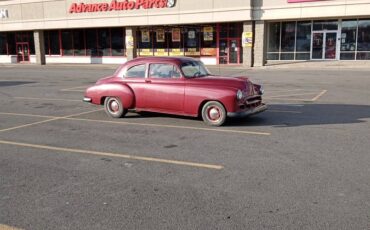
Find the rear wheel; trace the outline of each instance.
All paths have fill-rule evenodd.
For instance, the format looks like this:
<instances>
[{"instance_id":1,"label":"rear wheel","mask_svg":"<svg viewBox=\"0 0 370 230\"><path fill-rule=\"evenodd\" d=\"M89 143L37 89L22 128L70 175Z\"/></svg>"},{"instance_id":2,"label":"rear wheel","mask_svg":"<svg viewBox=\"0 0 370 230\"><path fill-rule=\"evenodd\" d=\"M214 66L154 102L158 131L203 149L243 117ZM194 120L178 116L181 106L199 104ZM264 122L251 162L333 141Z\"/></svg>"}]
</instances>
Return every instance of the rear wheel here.
<instances>
[{"instance_id":1,"label":"rear wheel","mask_svg":"<svg viewBox=\"0 0 370 230\"><path fill-rule=\"evenodd\" d=\"M210 101L206 103L205 104L202 109L202 117L204 122L209 125L214 126L220 126L224 124L225 123L227 114L226 115L226 110L222 104L216 101Z\"/></svg>"},{"instance_id":2,"label":"rear wheel","mask_svg":"<svg viewBox=\"0 0 370 230\"><path fill-rule=\"evenodd\" d=\"M105 100L104 104L105 112L110 116L114 118L120 118L125 116L127 112L127 109L124 108L122 103L120 99L116 97L107 97Z\"/></svg>"}]
</instances>

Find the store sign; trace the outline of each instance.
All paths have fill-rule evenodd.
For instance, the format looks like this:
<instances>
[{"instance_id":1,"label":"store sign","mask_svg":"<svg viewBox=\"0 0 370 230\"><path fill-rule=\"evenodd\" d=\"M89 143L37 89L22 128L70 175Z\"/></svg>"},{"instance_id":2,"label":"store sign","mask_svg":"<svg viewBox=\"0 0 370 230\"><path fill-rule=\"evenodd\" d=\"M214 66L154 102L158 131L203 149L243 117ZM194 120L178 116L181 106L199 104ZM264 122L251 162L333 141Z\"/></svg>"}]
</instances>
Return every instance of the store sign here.
<instances>
[{"instance_id":1,"label":"store sign","mask_svg":"<svg viewBox=\"0 0 370 230\"><path fill-rule=\"evenodd\" d=\"M152 56L153 54L153 50L151 49L139 49L138 53L140 57L141 56Z\"/></svg>"},{"instance_id":2,"label":"store sign","mask_svg":"<svg viewBox=\"0 0 370 230\"><path fill-rule=\"evenodd\" d=\"M169 54L169 56L184 56L184 50L182 49L170 49Z\"/></svg>"},{"instance_id":3,"label":"store sign","mask_svg":"<svg viewBox=\"0 0 370 230\"><path fill-rule=\"evenodd\" d=\"M0 9L0 18L8 18L8 10L6 9Z\"/></svg>"},{"instance_id":4,"label":"store sign","mask_svg":"<svg viewBox=\"0 0 370 230\"><path fill-rule=\"evenodd\" d=\"M326 0L287 0L288 3L294 3L309 2L324 1L328 1Z\"/></svg>"},{"instance_id":5,"label":"store sign","mask_svg":"<svg viewBox=\"0 0 370 230\"><path fill-rule=\"evenodd\" d=\"M133 10L146 9L161 8L171 8L175 6L176 2L175 0L140 0L132 1L126 0L122 1L112 0L111 3L72 3L69 9L69 13L75 13L98 12L116 11Z\"/></svg>"},{"instance_id":6,"label":"store sign","mask_svg":"<svg viewBox=\"0 0 370 230\"><path fill-rule=\"evenodd\" d=\"M168 56L169 55L167 50L165 49L155 49L154 52L154 56Z\"/></svg>"}]
</instances>

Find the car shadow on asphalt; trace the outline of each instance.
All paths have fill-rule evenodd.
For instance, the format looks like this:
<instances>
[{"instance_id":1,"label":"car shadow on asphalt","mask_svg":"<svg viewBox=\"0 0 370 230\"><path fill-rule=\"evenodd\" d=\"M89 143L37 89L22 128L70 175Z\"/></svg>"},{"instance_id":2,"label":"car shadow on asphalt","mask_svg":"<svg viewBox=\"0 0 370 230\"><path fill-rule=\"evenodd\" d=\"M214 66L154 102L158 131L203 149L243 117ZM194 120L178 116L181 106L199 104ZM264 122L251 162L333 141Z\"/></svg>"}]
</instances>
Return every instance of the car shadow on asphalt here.
<instances>
[{"instance_id":1,"label":"car shadow on asphalt","mask_svg":"<svg viewBox=\"0 0 370 230\"><path fill-rule=\"evenodd\" d=\"M370 119L370 106L366 105L335 104L304 104L304 106L296 105L277 105L270 105L268 111L246 118L232 119L228 119L226 126L230 127L253 126L291 127L314 125L341 124L350 124L367 122L363 119Z\"/></svg>"}]
</instances>

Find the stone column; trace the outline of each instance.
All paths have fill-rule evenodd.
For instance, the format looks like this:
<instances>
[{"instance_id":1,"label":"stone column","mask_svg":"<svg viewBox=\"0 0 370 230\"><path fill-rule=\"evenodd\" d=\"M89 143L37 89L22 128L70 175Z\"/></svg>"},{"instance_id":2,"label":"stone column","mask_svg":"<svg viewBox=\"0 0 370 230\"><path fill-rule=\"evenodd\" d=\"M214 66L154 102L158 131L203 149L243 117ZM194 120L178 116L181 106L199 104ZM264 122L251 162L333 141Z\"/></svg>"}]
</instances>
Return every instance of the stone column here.
<instances>
[{"instance_id":1,"label":"stone column","mask_svg":"<svg viewBox=\"0 0 370 230\"><path fill-rule=\"evenodd\" d=\"M41 65L45 65L46 62L45 57L44 37L44 32L41 30L35 30L33 34L34 34L34 43L36 58L36 64Z\"/></svg>"},{"instance_id":2,"label":"stone column","mask_svg":"<svg viewBox=\"0 0 370 230\"><path fill-rule=\"evenodd\" d=\"M127 59L128 61L133 59L136 58L137 54L136 53L137 49L136 48L136 28L134 27L127 27L125 28L126 34L125 40L126 46L126 53ZM131 41L129 40L132 39ZM133 47L128 47L131 46ZM130 43L132 44L129 44Z\"/></svg>"},{"instance_id":3,"label":"stone column","mask_svg":"<svg viewBox=\"0 0 370 230\"><path fill-rule=\"evenodd\" d=\"M243 51L243 66L248 67L252 67L253 65L253 51L252 46L244 46L246 47L242 47ZM243 32L248 32L253 33L253 22L251 21L246 21L244 22L243 23Z\"/></svg>"},{"instance_id":4,"label":"stone column","mask_svg":"<svg viewBox=\"0 0 370 230\"><path fill-rule=\"evenodd\" d=\"M266 35L266 30L265 21L260 20L256 20L255 23L254 43L254 52L253 50L254 55L253 60L254 58L254 67L260 67L265 65L266 57L266 47L267 43L266 41L267 39L265 35Z\"/></svg>"}]
</instances>

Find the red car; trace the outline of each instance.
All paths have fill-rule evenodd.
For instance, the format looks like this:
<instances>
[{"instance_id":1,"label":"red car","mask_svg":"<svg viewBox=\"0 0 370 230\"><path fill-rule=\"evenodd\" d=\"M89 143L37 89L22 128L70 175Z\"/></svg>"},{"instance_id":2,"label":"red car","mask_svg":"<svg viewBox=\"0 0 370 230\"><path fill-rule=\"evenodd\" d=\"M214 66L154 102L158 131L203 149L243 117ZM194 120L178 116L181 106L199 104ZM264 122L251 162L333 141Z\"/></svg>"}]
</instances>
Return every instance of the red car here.
<instances>
[{"instance_id":1,"label":"red car","mask_svg":"<svg viewBox=\"0 0 370 230\"><path fill-rule=\"evenodd\" d=\"M261 112L267 109L266 105L262 103L262 97L263 91L260 85L254 84L245 77L222 77L212 75L200 61L192 58L185 58L152 57L148 58L139 58L129 61L118 68L115 73L111 76L98 80L94 86L87 88L83 101L99 105L104 105L106 113L112 117L117 118L123 117L129 110L133 110L137 112L145 111L179 115L195 117L201 116L206 124L214 126L218 126L223 125L227 117L247 116Z\"/></svg>"}]
</instances>

